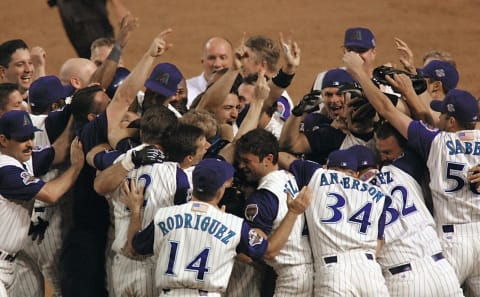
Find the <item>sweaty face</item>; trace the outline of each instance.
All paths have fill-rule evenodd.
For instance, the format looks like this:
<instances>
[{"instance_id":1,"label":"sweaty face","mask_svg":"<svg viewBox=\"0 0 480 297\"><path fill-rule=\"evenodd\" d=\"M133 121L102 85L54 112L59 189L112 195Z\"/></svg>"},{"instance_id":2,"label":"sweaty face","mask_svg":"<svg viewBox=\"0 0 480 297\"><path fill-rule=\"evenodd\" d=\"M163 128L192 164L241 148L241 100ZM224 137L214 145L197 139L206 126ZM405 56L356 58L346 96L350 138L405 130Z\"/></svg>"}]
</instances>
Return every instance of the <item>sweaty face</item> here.
<instances>
[{"instance_id":1,"label":"sweaty face","mask_svg":"<svg viewBox=\"0 0 480 297\"><path fill-rule=\"evenodd\" d=\"M381 160L383 164L388 164L392 162L403 154L403 150L394 136L390 136L384 139L382 139L376 138L376 148L379 154Z\"/></svg>"},{"instance_id":2,"label":"sweaty face","mask_svg":"<svg viewBox=\"0 0 480 297\"><path fill-rule=\"evenodd\" d=\"M250 75L255 75L259 73L262 67L261 65L261 61L257 53L251 49L246 47L246 51L244 55L241 60L242 64L241 69L241 73L243 77L246 77Z\"/></svg>"},{"instance_id":3,"label":"sweaty face","mask_svg":"<svg viewBox=\"0 0 480 297\"><path fill-rule=\"evenodd\" d=\"M34 145L33 141L34 137L33 133L30 138L25 140L6 139L4 135L0 136L2 144L2 153L10 156L16 159L21 162L27 162L31 157Z\"/></svg>"},{"instance_id":4,"label":"sweaty face","mask_svg":"<svg viewBox=\"0 0 480 297\"><path fill-rule=\"evenodd\" d=\"M22 110L23 108L23 100L21 95L19 91L13 91L8 97L8 101L6 105L3 109L0 109L0 116L4 113L5 113L11 110Z\"/></svg>"},{"instance_id":5,"label":"sweaty face","mask_svg":"<svg viewBox=\"0 0 480 297\"><path fill-rule=\"evenodd\" d=\"M211 39L207 44L205 48L204 53L202 60L203 67L206 78L209 80L212 74L217 71L227 68L231 67L233 60L232 48L229 43L224 40L220 39Z\"/></svg>"},{"instance_id":6,"label":"sweaty face","mask_svg":"<svg viewBox=\"0 0 480 297\"><path fill-rule=\"evenodd\" d=\"M106 60L112 49L112 47L108 46L101 46L94 48L94 49L91 53L90 61L94 62L97 67L101 66L105 60Z\"/></svg>"},{"instance_id":7,"label":"sweaty face","mask_svg":"<svg viewBox=\"0 0 480 297\"><path fill-rule=\"evenodd\" d=\"M240 108L239 97L235 94L229 93L227 97L223 103L215 112L215 117L220 124L222 124L226 123L230 125L233 125L237 119Z\"/></svg>"},{"instance_id":8,"label":"sweaty face","mask_svg":"<svg viewBox=\"0 0 480 297\"><path fill-rule=\"evenodd\" d=\"M11 55L11 60L8 66L5 70L5 75L2 81L6 82L17 83L22 94L29 88L33 80L32 79L34 68L31 58L29 49L18 49Z\"/></svg>"},{"instance_id":9,"label":"sweaty face","mask_svg":"<svg viewBox=\"0 0 480 297\"><path fill-rule=\"evenodd\" d=\"M239 169L244 173L245 177L248 181L257 181L265 175L265 167L263 163L259 158L259 157L251 153L240 153L238 161L239 161Z\"/></svg>"},{"instance_id":10,"label":"sweaty face","mask_svg":"<svg viewBox=\"0 0 480 297\"><path fill-rule=\"evenodd\" d=\"M322 98L327 110L328 115L331 119L335 119L339 116L344 118L344 104L345 102L343 94L339 93L339 89L336 87L328 87L323 89L322 90Z\"/></svg>"}]
</instances>

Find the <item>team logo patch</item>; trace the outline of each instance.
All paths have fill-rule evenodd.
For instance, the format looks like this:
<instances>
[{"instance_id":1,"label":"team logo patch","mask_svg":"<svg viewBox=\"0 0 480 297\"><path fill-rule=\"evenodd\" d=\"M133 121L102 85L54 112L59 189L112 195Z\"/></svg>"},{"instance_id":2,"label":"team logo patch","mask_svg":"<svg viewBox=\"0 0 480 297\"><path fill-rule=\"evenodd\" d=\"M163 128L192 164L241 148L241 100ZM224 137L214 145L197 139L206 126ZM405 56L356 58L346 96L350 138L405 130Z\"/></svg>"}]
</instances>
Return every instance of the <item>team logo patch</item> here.
<instances>
[{"instance_id":1,"label":"team logo patch","mask_svg":"<svg viewBox=\"0 0 480 297\"><path fill-rule=\"evenodd\" d=\"M245 211L245 218L250 221L253 221L258 214L258 208L257 204L250 204L246 206Z\"/></svg>"},{"instance_id":2,"label":"team logo patch","mask_svg":"<svg viewBox=\"0 0 480 297\"><path fill-rule=\"evenodd\" d=\"M444 69L435 69L435 73L437 77L444 77L446 76L445 73Z\"/></svg>"},{"instance_id":3,"label":"team logo patch","mask_svg":"<svg viewBox=\"0 0 480 297\"><path fill-rule=\"evenodd\" d=\"M40 179L33 176L28 173L29 172L23 171L20 175L24 184L27 185L35 183L37 183L41 180Z\"/></svg>"},{"instance_id":4,"label":"team logo patch","mask_svg":"<svg viewBox=\"0 0 480 297\"><path fill-rule=\"evenodd\" d=\"M434 132L438 131L438 128L435 127L429 124L422 121L419 122L428 130Z\"/></svg>"},{"instance_id":5,"label":"team logo patch","mask_svg":"<svg viewBox=\"0 0 480 297\"><path fill-rule=\"evenodd\" d=\"M249 238L249 245L252 246L258 245L262 243L264 239L262 236L253 229L252 228L249 232L248 236Z\"/></svg>"}]
</instances>

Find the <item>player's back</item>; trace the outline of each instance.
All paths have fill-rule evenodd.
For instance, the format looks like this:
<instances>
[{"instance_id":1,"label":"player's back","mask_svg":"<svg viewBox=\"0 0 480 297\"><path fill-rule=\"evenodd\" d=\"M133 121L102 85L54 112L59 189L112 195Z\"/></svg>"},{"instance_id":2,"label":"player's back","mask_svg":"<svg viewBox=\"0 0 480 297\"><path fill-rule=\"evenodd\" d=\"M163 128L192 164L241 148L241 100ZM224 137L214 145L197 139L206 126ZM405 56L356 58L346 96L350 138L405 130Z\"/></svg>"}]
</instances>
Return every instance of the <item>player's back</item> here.
<instances>
[{"instance_id":1,"label":"player's back","mask_svg":"<svg viewBox=\"0 0 480 297\"><path fill-rule=\"evenodd\" d=\"M157 269L156 274L157 286L162 289L186 288L203 290L211 292L224 292L227 286L236 254L236 249L240 241L243 222L241 218L223 212L209 204L200 202L190 202L182 205L159 209L155 217L155 235L154 252L157 258Z\"/></svg>"},{"instance_id":2,"label":"player's back","mask_svg":"<svg viewBox=\"0 0 480 297\"><path fill-rule=\"evenodd\" d=\"M391 202L387 206L387 215L385 224L384 239L384 243L377 260L382 266L390 267L402 263L408 263L415 259L432 255L441 251L441 246L435 230L435 224L431 215L425 205L420 184L414 178L404 171L393 165L389 165L383 167L375 179L377 185L381 187L391 198Z\"/></svg>"},{"instance_id":3,"label":"player's back","mask_svg":"<svg viewBox=\"0 0 480 297\"><path fill-rule=\"evenodd\" d=\"M466 130L454 133L444 132L439 133L432 142L427 162L427 165L430 170L430 185L434 206L434 216L438 225L451 224L462 224L476 222L480 222L480 193L468 182L467 173L469 169L479 164L480 160L480 131L476 130Z\"/></svg>"},{"instance_id":4,"label":"player's back","mask_svg":"<svg viewBox=\"0 0 480 297\"><path fill-rule=\"evenodd\" d=\"M386 195L377 187L340 172L319 168L315 173L310 181L309 186L314 194L312 205L306 210L306 216L314 258L318 260L322 257L355 250L374 253L376 248L379 231L379 222L383 211Z\"/></svg>"}]
</instances>

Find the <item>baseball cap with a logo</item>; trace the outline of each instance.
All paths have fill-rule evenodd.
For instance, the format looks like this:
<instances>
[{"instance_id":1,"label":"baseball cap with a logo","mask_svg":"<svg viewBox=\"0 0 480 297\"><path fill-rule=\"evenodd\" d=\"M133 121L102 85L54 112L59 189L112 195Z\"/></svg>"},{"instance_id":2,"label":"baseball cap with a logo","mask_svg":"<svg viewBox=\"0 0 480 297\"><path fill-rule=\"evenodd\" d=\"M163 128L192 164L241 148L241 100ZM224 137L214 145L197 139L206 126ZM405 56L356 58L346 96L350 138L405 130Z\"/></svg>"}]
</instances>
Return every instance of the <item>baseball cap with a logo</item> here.
<instances>
[{"instance_id":1,"label":"baseball cap with a logo","mask_svg":"<svg viewBox=\"0 0 480 297\"><path fill-rule=\"evenodd\" d=\"M431 78L436 81L441 81L444 86L448 89L452 89L456 88L459 80L459 76L458 72L453 65L447 62L438 60L432 60L421 70L422 76L427 78Z\"/></svg>"},{"instance_id":2,"label":"baseball cap with a logo","mask_svg":"<svg viewBox=\"0 0 480 297\"><path fill-rule=\"evenodd\" d=\"M144 85L147 88L155 92L163 95L167 97L170 97L175 95L177 91L178 85L183 79L183 75L175 65L168 63L159 63L153 70L150 76L146 81Z\"/></svg>"},{"instance_id":3,"label":"baseball cap with a logo","mask_svg":"<svg viewBox=\"0 0 480 297\"><path fill-rule=\"evenodd\" d=\"M193 189L201 193L216 193L217 190L221 188L224 183L233 177L234 173L234 169L232 165L225 161L213 158L202 159L196 166L192 174Z\"/></svg>"},{"instance_id":4,"label":"baseball cap with a logo","mask_svg":"<svg viewBox=\"0 0 480 297\"><path fill-rule=\"evenodd\" d=\"M29 89L29 101L32 106L37 107L43 107L51 105L52 103L57 102L61 99L65 99L68 95L68 87L63 86L60 80L55 76L45 76L37 79L32 83Z\"/></svg>"},{"instance_id":5,"label":"baseball cap with a logo","mask_svg":"<svg viewBox=\"0 0 480 297\"><path fill-rule=\"evenodd\" d=\"M322 81L322 85L321 88L323 89L329 87L339 87L346 84L353 84L354 82L353 78L351 76L346 70L340 68L336 68L328 71L326 73Z\"/></svg>"},{"instance_id":6,"label":"baseball cap with a logo","mask_svg":"<svg viewBox=\"0 0 480 297\"><path fill-rule=\"evenodd\" d=\"M372 150L367 147L363 145L355 145L347 149L355 156L356 156L358 164L358 168L376 167L377 163L375 154Z\"/></svg>"},{"instance_id":7,"label":"baseball cap with a logo","mask_svg":"<svg viewBox=\"0 0 480 297\"><path fill-rule=\"evenodd\" d=\"M32 139L34 132L41 131L41 130L34 126L28 113L22 110L12 110L0 116L0 133L12 139L19 141L25 141L29 139Z\"/></svg>"},{"instance_id":8,"label":"baseball cap with a logo","mask_svg":"<svg viewBox=\"0 0 480 297\"><path fill-rule=\"evenodd\" d=\"M375 47L375 38L372 32L368 28L357 27L353 28L350 28L345 31L344 46L346 48L353 47L357 47L365 49L370 49Z\"/></svg>"},{"instance_id":9,"label":"baseball cap with a logo","mask_svg":"<svg viewBox=\"0 0 480 297\"><path fill-rule=\"evenodd\" d=\"M430 103L430 107L434 110L441 113L445 113L456 118L458 120L464 122L474 122L478 120L478 113L479 113L477 101L473 95L466 91L457 89L451 89L447 94L443 101L439 100L434 100Z\"/></svg>"},{"instance_id":10,"label":"baseball cap with a logo","mask_svg":"<svg viewBox=\"0 0 480 297\"><path fill-rule=\"evenodd\" d=\"M358 166L358 162L355 156L351 151L347 150L335 150L328 155L327 166L330 168L338 168L349 169L355 171L357 171Z\"/></svg>"}]
</instances>

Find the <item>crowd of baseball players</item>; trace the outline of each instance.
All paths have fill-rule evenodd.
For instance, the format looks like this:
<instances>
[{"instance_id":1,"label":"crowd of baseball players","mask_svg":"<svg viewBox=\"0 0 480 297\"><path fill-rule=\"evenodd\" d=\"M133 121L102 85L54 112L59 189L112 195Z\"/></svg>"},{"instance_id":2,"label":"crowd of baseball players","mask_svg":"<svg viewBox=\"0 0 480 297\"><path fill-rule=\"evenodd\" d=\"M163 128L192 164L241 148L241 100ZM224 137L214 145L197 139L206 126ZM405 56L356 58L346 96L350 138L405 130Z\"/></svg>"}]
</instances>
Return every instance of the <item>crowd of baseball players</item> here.
<instances>
[{"instance_id":1,"label":"crowd of baseball players","mask_svg":"<svg viewBox=\"0 0 480 297\"><path fill-rule=\"evenodd\" d=\"M47 75L45 52L41 47L29 48L22 39L0 41L0 62L0 296L44 297L45 282L53 288L53 296L75 297L174 296L480 296L480 132L477 128L479 102L470 92L456 88L461 74L449 52L434 49L415 63L412 51L403 40L395 38L402 69L376 64L375 36L367 27L346 28L340 67L320 72L303 98L291 98L286 91L296 77L302 51L292 36L279 35L278 39L260 35L244 36L239 45L217 36L205 41L202 57L203 73L187 80L176 66L168 62L171 28L158 33L132 70L124 67L120 58L137 26L137 19L128 13L123 19L116 38L100 38L91 44L91 59L77 58L67 59L57 75Z\"/></svg>"}]
</instances>

